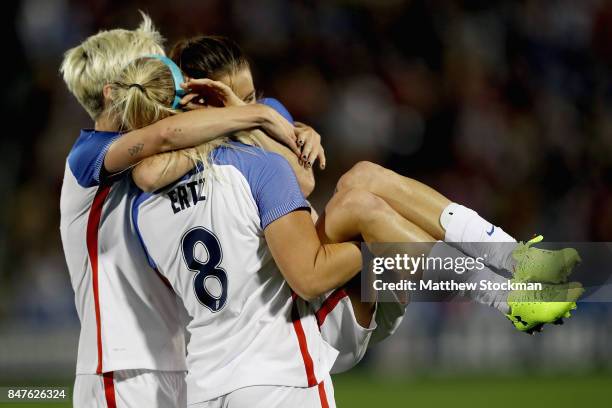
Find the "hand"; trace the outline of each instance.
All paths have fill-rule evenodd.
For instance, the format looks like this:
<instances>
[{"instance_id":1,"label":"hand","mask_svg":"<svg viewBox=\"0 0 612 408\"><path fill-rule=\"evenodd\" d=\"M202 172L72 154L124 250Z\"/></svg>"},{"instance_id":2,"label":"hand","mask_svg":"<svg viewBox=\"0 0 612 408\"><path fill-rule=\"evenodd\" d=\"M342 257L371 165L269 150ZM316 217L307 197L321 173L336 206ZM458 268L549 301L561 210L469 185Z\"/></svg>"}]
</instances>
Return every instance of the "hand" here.
<instances>
[{"instance_id":1,"label":"hand","mask_svg":"<svg viewBox=\"0 0 612 408\"><path fill-rule=\"evenodd\" d=\"M227 85L219 81L216 81L206 78L201 79L189 79L180 86L189 93L181 100L181 105L190 108L188 104L195 104L219 107L236 106L246 105Z\"/></svg>"},{"instance_id":2,"label":"hand","mask_svg":"<svg viewBox=\"0 0 612 408\"><path fill-rule=\"evenodd\" d=\"M275 110L267 105L259 104L258 105L263 112L264 121L261 126L263 131L270 137L275 140L291 149L299 158L301 155L301 150L297 144L297 129Z\"/></svg>"},{"instance_id":3,"label":"hand","mask_svg":"<svg viewBox=\"0 0 612 408\"><path fill-rule=\"evenodd\" d=\"M324 149L321 144L321 136L312 127L300 122L295 122L295 126L297 135L297 144L301 151L299 158L307 168L311 167L318 158L319 162L319 166L322 171L326 166L326 157L324 151Z\"/></svg>"},{"instance_id":4,"label":"hand","mask_svg":"<svg viewBox=\"0 0 612 408\"><path fill-rule=\"evenodd\" d=\"M206 103L205 98L200 95L196 93L188 93L182 98L180 102L180 106L183 110L188 111L210 107Z\"/></svg>"}]
</instances>

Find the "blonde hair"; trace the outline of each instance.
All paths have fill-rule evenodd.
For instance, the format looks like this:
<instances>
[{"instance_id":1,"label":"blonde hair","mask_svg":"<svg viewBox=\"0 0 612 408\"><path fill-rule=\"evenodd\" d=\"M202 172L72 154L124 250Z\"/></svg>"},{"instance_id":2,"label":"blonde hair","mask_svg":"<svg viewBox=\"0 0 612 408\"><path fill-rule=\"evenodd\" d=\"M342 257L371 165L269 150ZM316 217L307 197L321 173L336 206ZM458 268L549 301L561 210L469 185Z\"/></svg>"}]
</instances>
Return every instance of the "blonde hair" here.
<instances>
[{"instance_id":1,"label":"blonde hair","mask_svg":"<svg viewBox=\"0 0 612 408\"><path fill-rule=\"evenodd\" d=\"M123 68L123 69L111 84L111 94L110 117L114 119L120 131L129 131L147 126L176 113L171 107L175 92L173 79L169 69L163 62L152 58L145 57L136 59Z\"/></svg>"},{"instance_id":2,"label":"blonde hair","mask_svg":"<svg viewBox=\"0 0 612 408\"><path fill-rule=\"evenodd\" d=\"M155 29L149 16L140 11L143 20L139 27L135 30L116 29L107 31L102 31L88 38L79 45L67 51L61 64L60 71L69 90L76 98L92 119L96 120L105 109L103 90L104 86L112 82L129 62L145 55L154 54L164 54L163 45L164 40L160 33Z\"/></svg>"},{"instance_id":3,"label":"blonde hair","mask_svg":"<svg viewBox=\"0 0 612 408\"><path fill-rule=\"evenodd\" d=\"M171 71L166 64L156 58L143 57L135 60L128 64L119 74L115 81L111 83L111 98L110 115L116 122L121 131L129 131L147 126L179 112L171 107L175 96L175 86ZM193 148L173 152L166 163L163 175L176 159L177 154L185 156L196 163L203 163L206 168L210 168L210 153L217 147L227 145L228 137L213 140ZM243 142L249 144L256 144L248 132L237 132L236 137Z\"/></svg>"}]
</instances>

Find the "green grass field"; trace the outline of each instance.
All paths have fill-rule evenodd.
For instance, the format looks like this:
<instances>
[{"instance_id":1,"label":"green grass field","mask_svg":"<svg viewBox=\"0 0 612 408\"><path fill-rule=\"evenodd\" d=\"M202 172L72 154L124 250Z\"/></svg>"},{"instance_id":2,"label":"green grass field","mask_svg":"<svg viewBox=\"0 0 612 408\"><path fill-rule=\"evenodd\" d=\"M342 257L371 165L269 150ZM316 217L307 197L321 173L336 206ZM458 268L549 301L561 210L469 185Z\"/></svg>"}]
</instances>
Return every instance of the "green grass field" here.
<instances>
[{"instance_id":1,"label":"green grass field","mask_svg":"<svg viewBox=\"0 0 612 408\"><path fill-rule=\"evenodd\" d=\"M612 375L600 375L569 377L522 377L500 378L467 377L459 378L383 379L359 373L351 373L334 376L337 406L345 408L370 408L374 407L395 408L409 407L414 408L430 407L457 408L467 407L472 408L518 408L566 408L587 407L592 408L612 406ZM46 403L0 403L0 408L8 407L23 408L58 408L71 407L69 403L64 404ZM70 385L64 382L55 386L65 386ZM44 384L37 381L32 384Z\"/></svg>"},{"instance_id":2,"label":"green grass field","mask_svg":"<svg viewBox=\"0 0 612 408\"><path fill-rule=\"evenodd\" d=\"M334 376L337 406L342 407L358 408L363 407L390 407L397 408L408 407L412 408L429 407L460 408L464 407L475 408L518 408L546 408L607 407L612 406L612 376L552 377L476 378L464 378L385 380L352 374Z\"/></svg>"}]
</instances>

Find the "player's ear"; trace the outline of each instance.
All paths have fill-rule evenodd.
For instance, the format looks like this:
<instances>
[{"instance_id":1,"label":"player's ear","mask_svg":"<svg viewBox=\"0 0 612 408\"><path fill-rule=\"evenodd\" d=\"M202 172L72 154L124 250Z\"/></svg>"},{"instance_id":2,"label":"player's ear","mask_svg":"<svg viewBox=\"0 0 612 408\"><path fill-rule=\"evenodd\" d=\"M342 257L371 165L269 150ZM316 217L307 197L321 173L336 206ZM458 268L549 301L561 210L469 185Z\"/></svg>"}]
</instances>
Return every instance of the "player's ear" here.
<instances>
[{"instance_id":1,"label":"player's ear","mask_svg":"<svg viewBox=\"0 0 612 408\"><path fill-rule=\"evenodd\" d=\"M107 101L111 99L111 96L112 88L110 84L105 84L103 87L103 94L105 101Z\"/></svg>"}]
</instances>

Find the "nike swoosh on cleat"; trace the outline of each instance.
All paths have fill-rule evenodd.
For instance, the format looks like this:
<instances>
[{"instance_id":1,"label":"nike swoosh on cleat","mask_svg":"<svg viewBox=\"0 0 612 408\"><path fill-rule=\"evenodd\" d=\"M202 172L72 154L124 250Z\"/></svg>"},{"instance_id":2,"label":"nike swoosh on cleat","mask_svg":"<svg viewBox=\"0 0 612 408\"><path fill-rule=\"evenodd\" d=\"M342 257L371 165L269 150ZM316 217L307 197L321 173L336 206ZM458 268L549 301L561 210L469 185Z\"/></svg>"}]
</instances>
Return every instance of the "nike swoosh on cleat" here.
<instances>
[{"instance_id":1,"label":"nike swoosh on cleat","mask_svg":"<svg viewBox=\"0 0 612 408\"><path fill-rule=\"evenodd\" d=\"M487 235L492 236L493 232L494 232L495 226L493 225L491 225L491 229L490 231L486 231Z\"/></svg>"}]
</instances>

